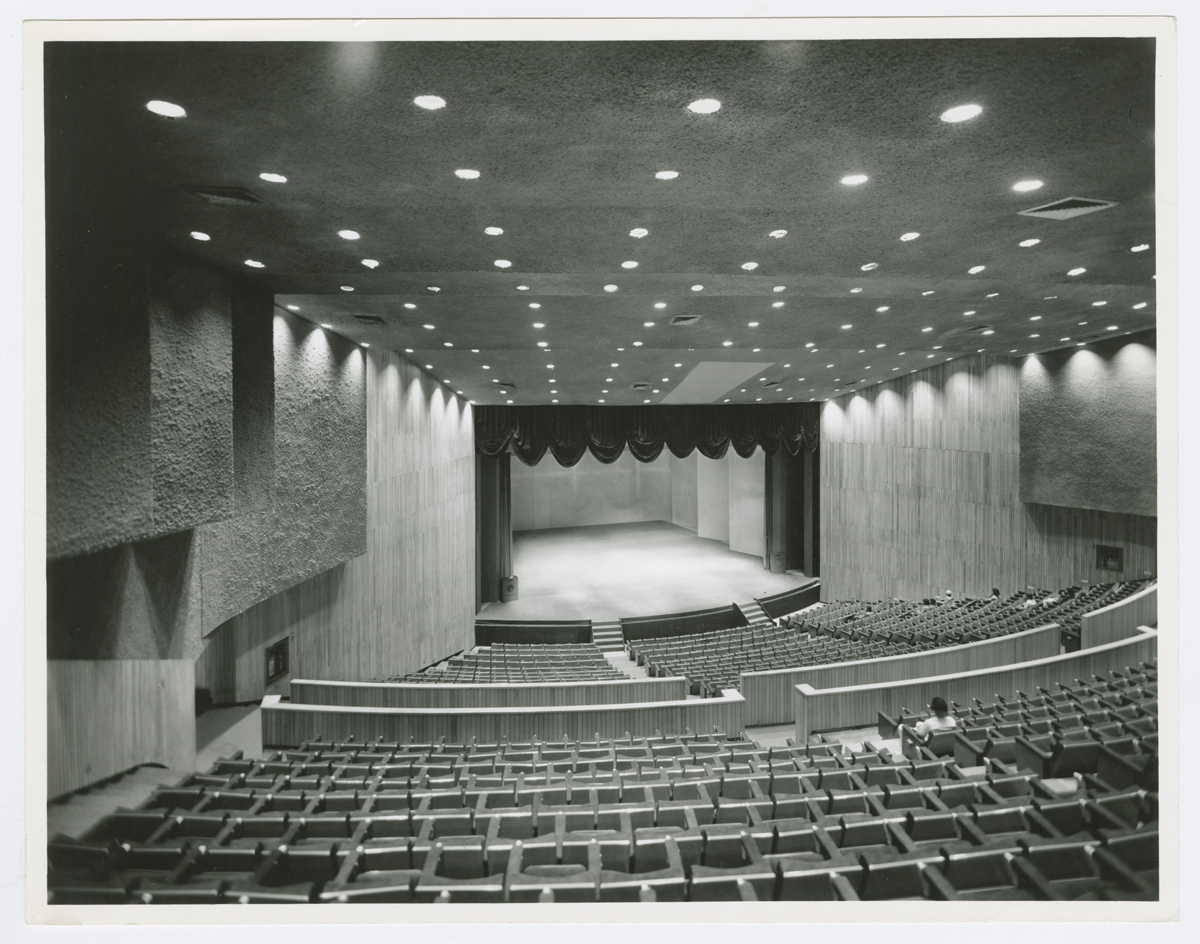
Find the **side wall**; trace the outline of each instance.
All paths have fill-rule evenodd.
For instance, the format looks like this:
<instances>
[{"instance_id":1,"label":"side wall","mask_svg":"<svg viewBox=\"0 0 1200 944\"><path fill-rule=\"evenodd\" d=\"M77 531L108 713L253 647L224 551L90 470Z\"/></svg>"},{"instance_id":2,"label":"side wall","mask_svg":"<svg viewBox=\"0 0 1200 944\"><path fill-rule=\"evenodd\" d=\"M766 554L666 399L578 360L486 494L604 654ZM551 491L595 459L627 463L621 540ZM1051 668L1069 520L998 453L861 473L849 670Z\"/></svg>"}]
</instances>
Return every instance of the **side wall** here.
<instances>
[{"instance_id":1,"label":"side wall","mask_svg":"<svg viewBox=\"0 0 1200 944\"><path fill-rule=\"evenodd\" d=\"M528 466L516 459L511 462L512 530L519 531L672 519L672 477L669 453L665 450L653 463L638 462L627 450L612 464L601 463L587 451L575 467L562 467L550 455L534 466Z\"/></svg>"},{"instance_id":2,"label":"side wall","mask_svg":"<svg viewBox=\"0 0 1200 944\"><path fill-rule=\"evenodd\" d=\"M668 452L672 485L671 492L672 496L671 519L672 523L695 532L698 528L698 464L700 457L698 450L693 452L681 460Z\"/></svg>"},{"instance_id":3,"label":"side wall","mask_svg":"<svg viewBox=\"0 0 1200 944\"><path fill-rule=\"evenodd\" d=\"M697 460L697 537L712 539L728 543L730 539L729 524L730 517L729 494L729 466L726 458L714 460L698 455Z\"/></svg>"},{"instance_id":4,"label":"side wall","mask_svg":"<svg viewBox=\"0 0 1200 944\"><path fill-rule=\"evenodd\" d=\"M764 552L765 453L758 448L749 458L743 458L730 449L724 458L729 464L728 484L729 488L729 522L728 529L730 550L763 558Z\"/></svg>"},{"instance_id":5,"label":"side wall","mask_svg":"<svg viewBox=\"0 0 1200 944\"><path fill-rule=\"evenodd\" d=\"M922 598L946 592L985 596L995 587L1005 594L1033 585L1050 590L1086 579L1103 583L1157 572L1155 517L1022 503L1020 490L1019 367L1015 358L975 354L827 402L822 412L821 477L822 599ZM1095 546L1098 542L1125 548L1123 573L1095 569Z\"/></svg>"},{"instance_id":6,"label":"side wall","mask_svg":"<svg viewBox=\"0 0 1200 944\"><path fill-rule=\"evenodd\" d=\"M366 553L274 595L226 622L213 633L197 666L197 686L209 688L216 703L253 700L267 693L285 693L292 676L361 681L412 671L473 643L473 596L463 591L474 583L475 497L472 416L468 406L399 354L373 348L366 358L367 416L367 512L370 523ZM266 687L264 648L286 636L290 637L290 673Z\"/></svg>"}]
</instances>

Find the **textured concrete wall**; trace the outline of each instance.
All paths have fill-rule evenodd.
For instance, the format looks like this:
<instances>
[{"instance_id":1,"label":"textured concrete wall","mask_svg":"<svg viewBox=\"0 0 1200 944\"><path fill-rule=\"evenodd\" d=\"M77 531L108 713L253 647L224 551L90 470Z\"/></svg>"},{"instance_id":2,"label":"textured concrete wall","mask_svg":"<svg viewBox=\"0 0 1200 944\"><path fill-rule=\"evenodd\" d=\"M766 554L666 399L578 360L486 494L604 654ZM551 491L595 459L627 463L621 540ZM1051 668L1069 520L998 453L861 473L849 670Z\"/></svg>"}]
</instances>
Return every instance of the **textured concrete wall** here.
<instances>
[{"instance_id":1,"label":"textured concrete wall","mask_svg":"<svg viewBox=\"0 0 1200 944\"><path fill-rule=\"evenodd\" d=\"M696 532L698 525L697 489L698 485L698 452L694 451L682 460L668 453L672 479L672 503L671 522L677 525Z\"/></svg>"},{"instance_id":2,"label":"textured concrete wall","mask_svg":"<svg viewBox=\"0 0 1200 944\"><path fill-rule=\"evenodd\" d=\"M699 537L712 539L728 543L730 538L729 473L728 458L713 460L697 455L697 533Z\"/></svg>"},{"instance_id":3,"label":"textured concrete wall","mask_svg":"<svg viewBox=\"0 0 1200 944\"><path fill-rule=\"evenodd\" d=\"M268 507L274 500L275 458L274 448L275 400L274 324L271 293L256 289L247 289L234 294L231 307L233 334L233 431L235 512L239 514Z\"/></svg>"},{"instance_id":4,"label":"textured concrete wall","mask_svg":"<svg viewBox=\"0 0 1200 944\"><path fill-rule=\"evenodd\" d=\"M729 488L729 542L730 550L762 557L764 552L765 464L765 453L759 448L748 458L743 458L730 449L725 458L729 466L728 482Z\"/></svg>"},{"instance_id":5,"label":"textured concrete wall","mask_svg":"<svg viewBox=\"0 0 1200 944\"><path fill-rule=\"evenodd\" d=\"M671 521L671 468L666 451L653 463L638 462L627 450L612 464L604 465L588 453L574 466L565 469L549 456L535 466L527 466L518 460L512 461L512 530L518 531L656 520Z\"/></svg>"},{"instance_id":6,"label":"textured concrete wall","mask_svg":"<svg viewBox=\"0 0 1200 944\"><path fill-rule=\"evenodd\" d=\"M1157 515L1156 412L1156 332L1147 332L1024 358L1020 373L1020 496L1022 501L1148 516Z\"/></svg>"},{"instance_id":7,"label":"textured concrete wall","mask_svg":"<svg viewBox=\"0 0 1200 944\"><path fill-rule=\"evenodd\" d=\"M400 355L373 348L367 359L367 506L370 525L366 553L303 581L236 615L210 635L197 666L197 686L208 688L217 702L244 701L287 691L287 677L268 688L264 684L264 648L285 637L290 637L291 676L365 680L414 670L472 644L474 619L475 501L473 424L469 406Z\"/></svg>"}]
</instances>

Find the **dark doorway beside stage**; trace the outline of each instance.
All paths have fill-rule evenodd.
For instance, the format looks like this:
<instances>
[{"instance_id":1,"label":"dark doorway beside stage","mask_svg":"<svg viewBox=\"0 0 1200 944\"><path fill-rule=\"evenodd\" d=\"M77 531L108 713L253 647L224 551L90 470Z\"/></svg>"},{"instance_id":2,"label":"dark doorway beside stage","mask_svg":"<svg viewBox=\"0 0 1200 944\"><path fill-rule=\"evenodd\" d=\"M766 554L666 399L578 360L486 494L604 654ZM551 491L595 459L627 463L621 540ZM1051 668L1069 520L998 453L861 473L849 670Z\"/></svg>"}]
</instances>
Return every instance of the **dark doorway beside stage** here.
<instances>
[{"instance_id":1,"label":"dark doorway beside stage","mask_svg":"<svg viewBox=\"0 0 1200 944\"><path fill-rule=\"evenodd\" d=\"M731 551L724 542L698 537L693 531L662 521L650 521L516 532L513 536L514 571L520 580L520 598L514 602L489 604L484 611L487 619L606 619L709 608L777 593L809 582L801 573L773 574L763 568L762 557Z\"/></svg>"}]
</instances>

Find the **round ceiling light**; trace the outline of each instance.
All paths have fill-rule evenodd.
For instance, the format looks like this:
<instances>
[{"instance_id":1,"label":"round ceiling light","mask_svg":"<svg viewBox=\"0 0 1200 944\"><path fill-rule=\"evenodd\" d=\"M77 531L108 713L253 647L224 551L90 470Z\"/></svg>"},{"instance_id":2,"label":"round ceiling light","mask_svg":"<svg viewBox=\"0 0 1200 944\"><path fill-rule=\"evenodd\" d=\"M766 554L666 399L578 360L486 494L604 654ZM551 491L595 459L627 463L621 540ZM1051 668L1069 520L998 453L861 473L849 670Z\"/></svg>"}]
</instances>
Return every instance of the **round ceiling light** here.
<instances>
[{"instance_id":1,"label":"round ceiling light","mask_svg":"<svg viewBox=\"0 0 1200 944\"><path fill-rule=\"evenodd\" d=\"M703 291L704 286L699 284L691 286L691 290L695 292Z\"/></svg>"},{"instance_id":2,"label":"round ceiling light","mask_svg":"<svg viewBox=\"0 0 1200 944\"><path fill-rule=\"evenodd\" d=\"M752 271L758 267L758 263L754 262L746 262L741 265L741 269L748 271Z\"/></svg>"},{"instance_id":3,"label":"round ceiling light","mask_svg":"<svg viewBox=\"0 0 1200 944\"><path fill-rule=\"evenodd\" d=\"M529 303L529 308L534 309L540 309L541 305L540 303Z\"/></svg>"},{"instance_id":4,"label":"round ceiling light","mask_svg":"<svg viewBox=\"0 0 1200 944\"><path fill-rule=\"evenodd\" d=\"M476 179L480 177L480 173L478 170L468 169L456 169L454 172L455 176L461 179L468 180Z\"/></svg>"},{"instance_id":5,"label":"round ceiling light","mask_svg":"<svg viewBox=\"0 0 1200 944\"><path fill-rule=\"evenodd\" d=\"M1067 272L1068 276L1077 276L1082 274L1086 272L1087 270L1081 267L1077 267Z\"/></svg>"},{"instance_id":6,"label":"round ceiling light","mask_svg":"<svg viewBox=\"0 0 1200 944\"><path fill-rule=\"evenodd\" d=\"M259 173L260 180L261 179L268 182L277 183L286 183L288 178L283 175L269 172Z\"/></svg>"},{"instance_id":7,"label":"round ceiling light","mask_svg":"<svg viewBox=\"0 0 1200 944\"><path fill-rule=\"evenodd\" d=\"M777 308L784 307L786 303L782 301L778 301L772 304L772 308Z\"/></svg>"},{"instance_id":8,"label":"round ceiling light","mask_svg":"<svg viewBox=\"0 0 1200 944\"><path fill-rule=\"evenodd\" d=\"M1032 238L1021 241L1018 245L1023 248L1028 248L1038 244L1042 241L1037 238Z\"/></svg>"},{"instance_id":9,"label":"round ceiling light","mask_svg":"<svg viewBox=\"0 0 1200 944\"><path fill-rule=\"evenodd\" d=\"M1026 192L1038 189L1043 186L1043 182L1039 180L1031 180L1019 181L1011 187L1015 192Z\"/></svg>"},{"instance_id":10,"label":"round ceiling light","mask_svg":"<svg viewBox=\"0 0 1200 944\"><path fill-rule=\"evenodd\" d=\"M968 271L968 273L973 275L984 271L986 267L982 265L972 266Z\"/></svg>"},{"instance_id":11,"label":"round ceiling light","mask_svg":"<svg viewBox=\"0 0 1200 944\"><path fill-rule=\"evenodd\" d=\"M343 285L339 287L343 291L348 292L352 292L355 290L353 286Z\"/></svg>"},{"instance_id":12,"label":"round ceiling light","mask_svg":"<svg viewBox=\"0 0 1200 944\"><path fill-rule=\"evenodd\" d=\"M638 267L638 261L629 260L621 263L622 268L628 269L632 269Z\"/></svg>"},{"instance_id":13,"label":"round ceiling light","mask_svg":"<svg viewBox=\"0 0 1200 944\"><path fill-rule=\"evenodd\" d=\"M859 185L868 181L868 176L864 174L857 174L843 177L840 182L844 185L851 186Z\"/></svg>"},{"instance_id":14,"label":"round ceiling light","mask_svg":"<svg viewBox=\"0 0 1200 944\"><path fill-rule=\"evenodd\" d=\"M776 239L785 237L787 234L787 230L783 229L772 230L768 235L772 238L776 238Z\"/></svg>"},{"instance_id":15,"label":"round ceiling light","mask_svg":"<svg viewBox=\"0 0 1200 944\"><path fill-rule=\"evenodd\" d=\"M187 113L184 108L175 104L159 100L153 100L146 103L146 108L151 112L170 119L185 118Z\"/></svg>"},{"instance_id":16,"label":"round ceiling light","mask_svg":"<svg viewBox=\"0 0 1200 944\"><path fill-rule=\"evenodd\" d=\"M630 231L629 235L634 238L642 238L648 235L648 230L644 228L635 228Z\"/></svg>"},{"instance_id":17,"label":"round ceiling light","mask_svg":"<svg viewBox=\"0 0 1200 944\"><path fill-rule=\"evenodd\" d=\"M691 103L686 107L692 112L698 114L709 114L714 113L720 109L721 105L720 101L713 99L700 99Z\"/></svg>"},{"instance_id":18,"label":"round ceiling light","mask_svg":"<svg viewBox=\"0 0 1200 944\"><path fill-rule=\"evenodd\" d=\"M418 306L412 303L404 303L403 307L406 309L414 309Z\"/></svg>"},{"instance_id":19,"label":"round ceiling light","mask_svg":"<svg viewBox=\"0 0 1200 944\"><path fill-rule=\"evenodd\" d=\"M943 122L952 123L956 123L966 121L976 117L983 111L982 107L976 104L968 104L954 107L942 113L940 117Z\"/></svg>"},{"instance_id":20,"label":"round ceiling light","mask_svg":"<svg viewBox=\"0 0 1200 944\"><path fill-rule=\"evenodd\" d=\"M445 107L446 101L439 96L433 95L421 95L413 99L414 104L426 110L437 110Z\"/></svg>"},{"instance_id":21,"label":"round ceiling light","mask_svg":"<svg viewBox=\"0 0 1200 944\"><path fill-rule=\"evenodd\" d=\"M210 241L211 237L206 233L198 231L192 231L190 234L191 238L200 241Z\"/></svg>"},{"instance_id":22,"label":"round ceiling light","mask_svg":"<svg viewBox=\"0 0 1200 944\"><path fill-rule=\"evenodd\" d=\"M1147 307L1147 303L1142 302L1132 306L1134 310L1139 310Z\"/></svg>"},{"instance_id":23,"label":"round ceiling light","mask_svg":"<svg viewBox=\"0 0 1200 944\"><path fill-rule=\"evenodd\" d=\"M518 291L525 291L529 290L529 286L525 285L519 285L516 287Z\"/></svg>"},{"instance_id":24,"label":"round ceiling light","mask_svg":"<svg viewBox=\"0 0 1200 944\"><path fill-rule=\"evenodd\" d=\"M427 290L436 293L441 291L440 287L432 285L427 286Z\"/></svg>"},{"instance_id":25,"label":"round ceiling light","mask_svg":"<svg viewBox=\"0 0 1200 944\"><path fill-rule=\"evenodd\" d=\"M484 229L485 234L492 236L497 236L502 235L504 231L501 227L489 226Z\"/></svg>"},{"instance_id":26,"label":"round ceiling light","mask_svg":"<svg viewBox=\"0 0 1200 944\"><path fill-rule=\"evenodd\" d=\"M910 232L903 234L900 238L901 241L911 241L920 237L920 233L916 232Z\"/></svg>"},{"instance_id":27,"label":"round ceiling light","mask_svg":"<svg viewBox=\"0 0 1200 944\"><path fill-rule=\"evenodd\" d=\"M879 264L874 262L860 266L861 271L872 271L878 268Z\"/></svg>"},{"instance_id":28,"label":"round ceiling light","mask_svg":"<svg viewBox=\"0 0 1200 944\"><path fill-rule=\"evenodd\" d=\"M370 269L376 269L380 264L378 260L370 259L364 259L360 261L362 265Z\"/></svg>"},{"instance_id":29,"label":"round ceiling light","mask_svg":"<svg viewBox=\"0 0 1200 944\"><path fill-rule=\"evenodd\" d=\"M662 309L668 306L663 302L656 302L653 307L657 309Z\"/></svg>"},{"instance_id":30,"label":"round ceiling light","mask_svg":"<svg viewBox=\"0 0 1200 944\"><path fill-rule=\"evenodd\" d=\"M355 231L347 229L338 231L338 235L342 238L348 240L356 240L360 238L360 234Z\"/></svg>"},{"instance_id":31,"label":"round ceiling light","mask_svg":"<svg viewBox=\"0 0 1200 944\"><path fill-rule=\"evenodd\" d=\"M890 306L881 306L876 309L877 313L882 313L890 310Z\"/></svg>"},{"instance_id":32,"label":"round ceiling light","mask_svg":"<svg viewBox=\"0 0 1200 944\"><path fill-rule=\"evenodd\" d=\"M656 172L655 177L660 180L673 180L679 176L678 172L669 170Z\"/></svg>"},{"instance_id":33,"label":"round ceiling light","mask_svg":"<svg viewBox=\"0 0 1200 944\"><path fill-rule=\"evenodd\" d=\"M494 265L499 268L508 268L512 265L511 261L504 259L499 259L494 261Z\"/></svg>"},{"instance_id":34,"label":"round ceiling light","mask_svg":"<svg viewBox=\"0 0 1200 944\"><path fill-rule=\"evenodd\" d=\"M255 268L261 268L265 267L265 264L259 261L251 259L245 260L245 265Z\"/></svg>"},{"instance_id":35,"label":"round ceiling light","mask_svg":"<svg viewBox=\"0 0 1200 944\"><path fill-rule=\"evenodd\" d=\"M603 287L605 292L615 292L619 290L619 286L612 284L608 284Z\"/></svg>"},{"instance_id":36,"label":"round ceiling light","mask_svg":"<svg viewBox=\"0 0 1200 944\"><path fill-rule=\"evenodd\" d=\"M286 308L291 311L298 311L300 310L298 306L293 305L289 304L290 305L286 305Z\"/></svg>"},{"instance_id":37,"label":"round ceiling light","mask_svg":"<svg viewBox=\"0 0 1200 944\"><path fill-rule=\"evenodd\" d=\"M733 341L724 341L722 345L727 347L732 346Z\"/></svg>"},{"instance_id":38,"label":"round ceiling light","mask_svg":"<svg viewBox=\"0 0 1200 944\"><path fill-rule=\"evenodd\" d=\"M1131 247L1130 252L1140 252L1148 250L1150 248L1149 244L1141 244Z\"/></svg>"}]
</instances>

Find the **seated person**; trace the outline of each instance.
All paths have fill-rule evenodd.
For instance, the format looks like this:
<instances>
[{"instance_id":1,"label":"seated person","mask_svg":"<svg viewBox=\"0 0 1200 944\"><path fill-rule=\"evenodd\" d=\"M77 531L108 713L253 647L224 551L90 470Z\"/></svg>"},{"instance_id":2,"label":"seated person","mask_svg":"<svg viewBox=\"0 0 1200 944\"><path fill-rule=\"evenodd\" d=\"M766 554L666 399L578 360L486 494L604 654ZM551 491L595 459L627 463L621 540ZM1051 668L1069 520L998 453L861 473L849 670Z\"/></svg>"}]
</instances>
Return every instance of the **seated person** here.
<instances>
[{"instance_id":1,"label":"seated person","mask_svg":"<svg viewBox=\"0 0 1200 944\"><path fill-rule=\"evenodd\" d=\"M958 727L956 718L950 714L947 702L940 696L935 696L931 701L929 706L934 715L917 723L914 727L910 728L906 725L901 725L900 727L912 732L919 742L928 743L933 734L938 731L953 729Z\"/></svg>"}]
</instances>

